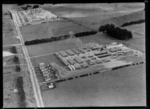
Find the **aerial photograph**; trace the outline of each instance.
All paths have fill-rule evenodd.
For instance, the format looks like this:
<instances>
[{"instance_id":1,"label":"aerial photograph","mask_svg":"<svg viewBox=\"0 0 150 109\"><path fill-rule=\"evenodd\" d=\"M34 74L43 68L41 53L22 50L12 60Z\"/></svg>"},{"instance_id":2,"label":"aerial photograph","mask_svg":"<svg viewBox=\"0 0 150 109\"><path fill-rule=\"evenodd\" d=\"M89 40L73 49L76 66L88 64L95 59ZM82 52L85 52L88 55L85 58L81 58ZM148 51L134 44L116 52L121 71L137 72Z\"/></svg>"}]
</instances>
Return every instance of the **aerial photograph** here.
<instances>
[{"instance_id":1,"label":"aerial photograph","mask_svg":"<svg viewBox=\"0 0 150 109\"><path fill-rule=\"evenodd\" d=\"M3 65L3 108L13 108L46 107L106 107L139 106L147 106L146 97L146 82L145 35L145 3L132 2L134 3L78 3L50 4L46 3L40 4L2 4L2 19Z\"/></svg>"}]
</instances>

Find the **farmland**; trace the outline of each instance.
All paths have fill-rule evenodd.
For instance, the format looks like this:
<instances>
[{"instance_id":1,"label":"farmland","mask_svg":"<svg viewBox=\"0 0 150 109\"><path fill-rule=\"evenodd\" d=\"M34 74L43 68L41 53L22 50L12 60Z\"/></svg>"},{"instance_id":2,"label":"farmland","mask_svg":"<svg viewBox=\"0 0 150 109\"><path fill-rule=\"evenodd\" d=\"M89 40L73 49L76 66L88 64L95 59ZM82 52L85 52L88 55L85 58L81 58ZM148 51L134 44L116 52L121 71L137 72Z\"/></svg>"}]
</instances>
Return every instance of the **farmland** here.
<instances>
[{"instance_id":1,"label":"farmland","mask_svg":"<svg viewBox=\"0 0 150 109\"><path fill-rule=\"evenodd\" d=\"M3 51L8 51L15 54L24 54L23 53L21 45L17 45L19 46L9 46L3 47ZM17 53L15 53L15 52L16 52Z\"/></svg>"},{"instance_id":2,"label":"farmland","mask_svg":"<svg viewBox=\"0 0 150 109\"><path fill-rule=\"evenodd\" d=\"M3 57L3 63L5 63L5 66L13 65L20 64L25 64L26 62L23 56L21 55L14 56L16 55L12 56L14 55L11 56ZM18 61L17 59L14 59L14 57L18 57Z\"/></svg>"},{"instance_id":3,"label":"farmland","mask_svg":"<svg viewBox=\"0 0 150 109\"><path fill-rule=\"evenodd\" d=\"M16 67L15 66L5 67L4 66L3 77L4 82L3 86L4 88L3 90L4 94L3 98L4 102L4 107L19 107L19 102L20 102L18 98L18 92L14 92L16 91L13 91L17 89L16 84L16 79L19 77L23 77L24 88L26 96L26 101L27 101L26 103L27 107L34 107L35 105L35 100L33 96L33 91L30 79L30 74L29 76L28 70L26 65L20 65L21 69L18 73L18 71L16 71Z\"/></svg>"},{"instance_id":4,"label":"farmland","mask_svg":"<svg viewBox=\"0 0 150 109\"><path fill-rule=\"evenodd\" d=\"M16 44L20 44L20 40L16 38L12 38L14 37L10 38L4 38L3 41L3 46L6 46Z\"/></svg>"},{"instance_id":5,"label":"farmland","mask_svg":"<svg viewBox=\"0 0 150 109\"><path fill-rule=\"evenodd\" d=\"M18 35L12 18L11 17L8 13L8 6L9 8L13 5L3 5L3 108L14 108L19 107L17 108L24 107L34 107L36 106L36 102L34 96L31 80L30 81L30 76L25 58L23 53L22 46L19 39L16 36ZM21 84L20 81L17 80L21 80Z\"/></svg>"},{"instance_id":6,"label":"farmland","mask_svg":"<svg viewBox=\"0 0 150 109\"><path fill-rule=\"evenodd\" d=\"M125 13L127 14L121 13L115 13L117 14L111 13L106 13L93 16L88 16L84 18L80 17L78 18L73 18L75 17L69 18L76 21L82 23L82 24L94 29L98 29L99 27L99 26L109 23L113 22L114 23L120 26L126 22L139 20L144 19L145 19L145 12L143 11L137 11L139 12Z\"/></svg>"},{"instance_id":7,"label":"farmland","mask_svg":"<svg viewBox=\"0 0 150 109\"><path fill-rule=\"evenodd\" d=\"M43 98L46 107L59 107L84 106L126 106L124 105L133 106L140 106L145 105L145 101L146 93L144 89L145 89L145 74L144 72L145 66L141 65L137 66L133 66L126 68L116 70L107 72L103 72L103 73L90 76L81 78L74 79L69 81L62 82L61 84L57 84L57 88L55 89L44 91L42 93ZM141 98L138 100L136 99Z\"/></svg>"},{"instance_id":8,"label":"farmland","mask_svg":"<svg viewBox=\"0 0 150 109\"><path fill-rule=\"evenodd\" d=\"M80 45L80 43L83 43L79 41L81 40L75 39L68 39L66 40L60 41L49 43L35 45L29 46L27 46L28 52L29 50L29 55L30 57L35 56L37 56L37 54L40 55L48 54L53 53L58 51L63 50L74 48Z\"/></svg>"},{"instance_id":9,"label":"farmland","mask_svg":"<svg viewBox=\"0 0 150 109\"><path fill-rule=\"evenodd\" d=\"M17 36L17 35L16 31L15 26L12 20L11 19L5 20L7 19L3 20L3 37L6 38L13 37Z\"/></svg>"},{"instance_id":10,"label":"farmland","mask_svg":"<svg viewBox=\"0 0 150 109\"><path fill-rule=\"evenodd\" d=\"M57 22L53 21L55 22L44 23L35 25L28 25L21 27L21 31L24 39L26 41L28 41L36 39L48 38L57 36L61 36L65 35L69 33L69 31L73 31L74 33L86 31L89 31L89 29L84 27L82 27L71 22L63 22L59 21Z\"/></svg>"}]
</instances>

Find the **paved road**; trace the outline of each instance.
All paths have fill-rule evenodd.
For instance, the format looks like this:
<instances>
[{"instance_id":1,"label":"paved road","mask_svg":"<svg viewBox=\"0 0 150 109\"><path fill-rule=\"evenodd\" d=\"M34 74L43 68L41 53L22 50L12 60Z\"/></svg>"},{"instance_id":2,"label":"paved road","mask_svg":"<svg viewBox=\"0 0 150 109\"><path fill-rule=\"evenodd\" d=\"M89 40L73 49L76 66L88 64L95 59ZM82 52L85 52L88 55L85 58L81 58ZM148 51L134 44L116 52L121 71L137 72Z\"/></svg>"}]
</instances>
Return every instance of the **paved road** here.
<instances>
[{"instance_id":1,"label":"paved road","mask_svg":"<svg viewBox=\"0 0 150 109\"><path fill-rule=\"evenodd\" d=\"M24 44L24 41L22 35L20 31L20 29L16 22L17 18L16 19L17 16L15 12L16 11L11 11L10 9L10 11L12 14L16 28L17 32L21 42L23 51L25 56L26 62L27 60L28 68L30 73L30 77L31 79L34 92L35 98L37 102L37 107L44 107L44 106L40 90L38 83L38 81L36 77L34 69L30 60L29 57L27 49Z\"/></svg>"}]
</instances>

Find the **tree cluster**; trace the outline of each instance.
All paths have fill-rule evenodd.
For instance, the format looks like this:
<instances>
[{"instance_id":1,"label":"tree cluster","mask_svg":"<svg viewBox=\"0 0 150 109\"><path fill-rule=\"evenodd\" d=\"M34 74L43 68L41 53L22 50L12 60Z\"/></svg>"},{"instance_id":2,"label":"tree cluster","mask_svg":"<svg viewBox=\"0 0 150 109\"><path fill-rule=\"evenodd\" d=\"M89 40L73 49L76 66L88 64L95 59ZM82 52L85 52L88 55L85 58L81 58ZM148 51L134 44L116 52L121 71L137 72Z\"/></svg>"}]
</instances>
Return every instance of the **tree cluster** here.
<instances>
[{"instance_id":1,"label":"tree cluster","mask_svg":"<svg viewBox=\"0 0 150 109\"><path fill-rule=\"evenodd\" d=\"M21 77L17 77L16 80L16 86L18 90L18 95L19 101L18 99L19 103L19 106L22 107L26 107L26 99L24 90L23 85L23 78Z\"/></svg>"},{"instance_id":2,"label":"tree cluster","mask_svg":"<svg viewBox=\"0 0 150 109\"><path fill-rule=\"evenodd\" d=\"M116 27L112 24L108 24L104 25L99 28L99 32L101 32L105 33L109 36L122 40L124 40L132 38L132 33L129 31L128 30L117 27Z\"/></svg>"},{"instance_id":3,"label":"tree cluster","mask_svg":"<svg viewBox=\"0 0 150 109\"><path fill-rule=\"evenodd\" d=\"M139 20L137 21L133 21L122 24L122 28L123 27L136 24L144 23L146 21L144 20Z\"/></svg>"},{"instance_id":4,"label":"tree cluster","mask_svg":"<svg viewBox=\"0 0 150 109\"><path fill-rule=\"evenodd\" d=\"M29 10L27 9L31 8L33 7L31 5L26 5L28 6L20 7L24 10Z\"/></svg>"},{"instance_id":5,"label":"tree cluster","mask_svg":"<svg viewBox=\"0 0 150 109\"><path fill-rule=\"evenodd\" d=\"M15 46L13 46L10 48L10 52L16 54L17 54L17 51Z\"/></svg>"},{"instance_id":6,"label":"tree cluster","mask_svg":"<svg viewBox=\"0 0 150 109\"><path fill-rule=\"evenodd\" d=\"M24 10L28 10L30 7L32 9L39 8L39 5L35 5L31 6L32 5L28 5L21 8Z\"/></svg>"},{"instance_id":7,"label":"tree cluster","mask_svg":"<svg viewBox=\"0 0 150 109\"><path fill-rule=\"evenodd\" d=\"M15 67L15 71L18 72L22 71L21 70L20 65L16 65Z\"/></svg>"},{"instance_id":8,"label":"tree cluster","mask_svg":"<svg viewBox=\"0 0 150 109\"><path fill-rule=\"evenodd\" d=\"M25 45L32 45L37 44L50 42L57 41L69 38L71 36L67 35L63 35L65 36L51 37L51 38L37 39L29 41L25 41ZM75 37L82 37L96 34L98 32L96 31L89 31L85 32L77 33L76 32Z\"/></svg>"},{"instance_id":9,"label":"tree cluster","mask_svg":"<svg viewBox=\"0 0 150 109\"><path fill-rule=\"evenodd\" d=\"M20 63L19 60L18 56L14 56L13 61L14 63L19 64Z\"/></svg>"}]
</instances>

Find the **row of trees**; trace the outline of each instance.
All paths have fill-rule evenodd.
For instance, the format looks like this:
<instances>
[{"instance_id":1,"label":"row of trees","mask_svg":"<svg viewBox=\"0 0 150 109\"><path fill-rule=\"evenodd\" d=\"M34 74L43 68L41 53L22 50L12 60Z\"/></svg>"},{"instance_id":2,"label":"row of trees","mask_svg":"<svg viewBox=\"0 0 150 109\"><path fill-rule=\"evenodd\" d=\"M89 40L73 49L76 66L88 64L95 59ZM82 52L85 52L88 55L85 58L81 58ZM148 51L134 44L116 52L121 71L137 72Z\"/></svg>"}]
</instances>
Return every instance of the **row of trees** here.
<instances>
[{"instance_id":1,"label":"row of trees","mask_svg":"<svg viewBox=\"0 0 150 109\"><path fill-rule=\"evenodd\" d=\"M37 39L29 41L25 41L25 45L31 45L43 43L50 42L57 41L69 38L71 36L67 35L63 35L65 36L54 37L41 39ZM88 32L83 32L74 34L75 37L82 37L96 34L98 32L96 31L86 31Z\"/></svg>"},{"instance_id":2,"label":"row of trees","mask_svg":"<svg viewBox=\"0 0 150 109\"><path fill-rule=\"evenodd\" d=\"M139 20L137 21L133 21L122 24L122 28L123 27L136 24L144 23L146 21L144 20Z\"/></svg>"},{"instance_id":3,"label":"row of trees","mask_svg":"<svg viewBox=\"0 0 150 109\"><path fill-rule=\"evenodd\" d=\"M37 8L39 8L39 5L35 5L31 6L32 5L27 5L23 7L20 7L24 10L32 9ZM25 4L20 4L23 5ZM18 5L20 5L19 3Z\"/></svg>"},{"instance_id":4,"label":"row of trees","mask_svg":"<svg viewBox=\"0 0 150 109\"><path fill-rule=\"evenodd\" d=\"M111 36L118 39L123 40L132 38L132 33L129 31L128 30L117 27L117 25L115 28L114 24L108 24L104 25L99 28L99 32L101 32L105 33L109 36Z\"/></svg>"},{"instance_id":5,"label":"row of trees","mask_svg":"<svg viewBox=\"0 0 150 109\"><path fill-rule=\"evenodd\" d=\"M93 35L97 33L97 31L86 31L88 32L83 32L77 33L76 32L75 37L82 37L86 36Z\"/></svg>"},{"instance_id":6,"label":"row of trees","mask_svg":"<svg viewBox=\"0 0 150 109\"><path fill-rule=\"evenodd\" d=\"M37 39L29 41L25 41L25 45L31 45L43 43L51 42L65 39L69 37L69 35L63 35L65 36L54 37L41 39Z\"/></svg>"},{"instance_id":7,"label":"row of trees","mask_svg":"<svg viewBox=\"0 0 150 109\"><path fill-rule=\"evenodd\" d=\"M24 90L23 85L23 79L20 75L20 77L17 77L16 80L16 86L18 90L18 99L19 97L18 101L19 107L26 107L26 99Z\"/></svg>"}]
</instances>

